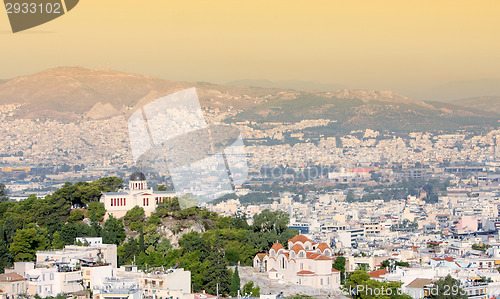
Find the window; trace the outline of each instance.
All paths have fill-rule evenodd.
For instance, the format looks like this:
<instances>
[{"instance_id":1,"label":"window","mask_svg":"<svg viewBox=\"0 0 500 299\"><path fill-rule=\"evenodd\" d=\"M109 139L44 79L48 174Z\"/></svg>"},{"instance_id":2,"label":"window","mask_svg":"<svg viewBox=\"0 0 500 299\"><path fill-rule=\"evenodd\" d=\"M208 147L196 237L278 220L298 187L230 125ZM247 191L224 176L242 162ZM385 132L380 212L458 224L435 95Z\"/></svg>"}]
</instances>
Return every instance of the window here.
<instances>
[{"instance_id":1,"label":"window","mask_svg":"<svg viewBox=\"0 0 500 299\"><path fill-rule=\"evenodd\" d=\"M54 273L50 273L50 280L54 280Z\"/></svg>"},{"instance_id":2,"label":"window","mask_svg":"<svg viewBox=\"0 0 500 299\"><path fill-rule=\"evenodd\" d=\"M113 206L113 201L114 199L113 198L109 200L111 201L111 206Z\"/></svg>"}]
</instances>

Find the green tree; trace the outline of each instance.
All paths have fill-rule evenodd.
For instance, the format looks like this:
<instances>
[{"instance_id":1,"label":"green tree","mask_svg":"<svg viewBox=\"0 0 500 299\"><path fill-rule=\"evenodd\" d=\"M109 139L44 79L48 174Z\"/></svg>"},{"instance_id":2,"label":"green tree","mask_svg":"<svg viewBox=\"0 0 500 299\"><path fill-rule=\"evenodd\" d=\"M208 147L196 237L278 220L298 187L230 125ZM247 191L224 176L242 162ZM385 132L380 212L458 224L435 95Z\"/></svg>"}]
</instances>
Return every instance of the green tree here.
<instances>
[{"instance_id":1,"label":"green tree","mask_svg":"<svg viewBox=\"0 0 500 299\"><path fill-rule=\"evenodd\" d=\"M44 250L48 249L50 244L48 239L44 230L40 229L33 224L27 226L27 228L18 230L15 235L9 249L13 255L15 261L32 261L35 259L35 255L36 251L40 250Z\"/></svg>"},{"instance_id":2,"label":"green tree","mask_svg":"<svg viewBox=\"0 0 500 299\"><path fill-rule=\"evenodd\" d=\"M5 268L9 267L11 265L13 261L13 257L10 251L9 252L9 247L8 243L4 240L0 239L0 273L3 273Z\"/></svg>"},{"instance_id":3,"label":"green tree","mask_svg":"<svg viewBox=\"0 0 500 299\"><path fill-rule=\"evenodd\" d=\"M115 218L111 215L107 221L105 223L103 233L103 243L106 244L114 244L119 245L125 238L125 232L122 221L123 220Z\"/></svg>"},{"instance_id":4,"label":"green tree","mask_svg":"<svg viewBox=\"0 0 500 299\"><path fill-rule=\"evenodd\" d=\"M93 182L92 183L92 184L97 185L102 192L117 192L118 190L123 188L123 179L116 177L104 177L106 178L101 178Z\"/></svg>"},{"instance_id":5,"label":"green tree","mask_svg":"<svg viewBox=\"0 0 500 299\"><path fill-rule=\"evenodd\" d=\"M478 244L474 244L472 245L472 249L477 250L483 251L483 252L490 248L491 246L487 244L480 243Z\"/></svg>"},{"instance_id":6,"label":"green tree","mask_svg":"<svg viewBox=\"0 0 500 299\"><path fill-rule=\"evenodd\" d=\"M123 217L123 221L125 225L131 227L129 228L135 231L137 231L142 230L145 217L145 213L143 208L138 206L134 206L131 210L127 211L125 216Z\"/></svg>"},{"instance_id":7,"label":"green tree","mask_svg":"<svg viewBox=\"0 0 500 299\"><path fill-rule=\"evenodd\" d=\"M83 212L79 209L75 209L77 210L73 210L70 212L70 216L67 219L68 222L71 223L72 223L83 220L84 218Z\"/></svg>"},{"instance_id":8,"label":"green tree","mask_svg":"<svg viewBox=\"0 0 500 299\"><path fill-rule=\"evenodd\" d=\"M362 270L356 270L349 278L346 283L344 287L344 291L348 293L352 298L371 299L412 299L409 295L403 293L400 288L401 288L402 283L398 282L382 282L371 279L370 278L369 274Z\"/></svg>"},{"instance_id":9,"label":"green tree","mask_svg":"<svg viewBox=\"0 0 500 299\"><path fill-rule=\"evenodd\" d=\"M138 245L139 251L140 253L145 252L145 242L143 230L141 229L140 231Z\"/></svg>"},{"instance_id":10,"label":"green tree","mask_svg":"<svg viewBox=\"0 0 500 299\"><path fill-rule=\"evenodd\" d=\"M468 298L465 291L460 287L460 282L449 275L445 276L447 277L442 278L435 282L433 287L429 293L429 298L438 299L464 299Z\"/></svg>"},{"instance_id":11,"label":"green tree","mask_svg":"<svg viewBox=\"0 0 500 299\"><path fill-rule=\"evenodd\" d=\"M346 197L345 201L348 202L352 202L356 201L356 198L353 191L351 190L350 189Z\"/></svg>"},{"instance_id":12,"label":"green tree","mask_svg":"<svg viewBox=\"0 0 500 299\"><path fill-rule=\"evenodd\" d=\"M103 203L99 202L90 202L87 207L87 218L94 222L100 222L102 221L104 216L105 216L106 211Z\"/></svg>"},{"instance_id":13,"label":"green tree","mask_svg":"<svg viewBox=\"0 0 500 299\"><path fill-rule=\"evenodd\" d=\"M364 264L362 263L357 266L357 270L361 270L366 271L370 270L370 268L368 264Z\"/></svg>"},{"instance_id":14,"label":"green tree","mask_svg":"<svg viewBox=\"0 0 500 299\"><path fill-rule=\"evenodd\" d=\"M401 267L408 267L410 266L408 262L397 261L393 259L387 259L381 262L381 268L394 267L398 266Z\"/></svg>"},{"instance_id":15,"label":"green tree","mask_svg":"<svg viewBox=\"0 0 500 299\"><path fill-rule=\"evenodd\" d=\"M268 209L266 209L259 214L254 216L254 221L252 226L254 231L261 232L274 232L279 235L283 233L284 231L288 229L289 217L287 213L283 211L277 211L273 212Z\"/></svg>"},{"instance_id":16,"label":"green tree","mask_svg":"<svg viewBox=\"0 0 500 299\"><path fill-rule=\"evenodd\" d=\"M231 279L230 290L229 295L233 297L240 295L238 293L240 290L240 279L238 270L238 266L237 265Z\"/></svg>"},{"instance_id":17,"label":"green tree","mask_svg":"<svg viewBox=\"0 0 500 299\"><path fill-rule=\"evenodd\" d=\"M338 256L335 260L333 264L333 268L339 271L340 271L342 281L343 280L346 278L344 277L346 269L345 268L346 264L346 260L345 257L341 256Z\"/></svg>"},{"instance_id":18,"label":"green tree","mask_svg":"<svg viewBox=\"0 0 500 299\"><path fill-rule=\"evenodd\" d=\"M205 259L209 255L210 249L210 243L206 240L202 238L202 235L195 231L188 233L183 235L179 241L179 244L182 249L182 251L185 255L186 253L198 251L202 259Z\"/></svg>"},{"instance_id":19,"label":"green tree","mask_svg":"<svg viewBox=\"0 0 500 299\"><path fill-rule=\"evenodd\" d=\"M36 201L37 206L34 212L36 219L37 224L42 225L46 224L54 219L61 219L65 220L70 214L71 208L71 200L68 194L68 190L64 186L72 185L70 183L66 183L63 187L55 192L51 195L47 195L44 199Z\"/></svg>"},{"instance_id":20,"label":"green tree","mask_svg":"<svg viewBox=\"0 0 500 299\"><path fill-rule=\"evenodd\" d=\"M244 285L242 289L242 295L246 296L247 294L251 296L249 297L260 297L260 287L258 286L254 286L254 282L252 281L250 281Z\"/></svg>"},{"instance_id":21,"label":"green tree","mask_svg":"<svg viewBox=\"0 0 500 299\"><path fill-rule=\"evenodd\" d=\"M52 238L52 247L55 249L60 249L64 248L65 243L64 242L62 238L61 234L59 231L55 231Z\"/></svg>"},{"instance_id":22,"label":"green tree","mask_svg":"<svg viewBox=\"0 0 500 299\"><path fill-rule=\"evenodd\" d=\"M206 268L204 280L204 286L206 290L209 294L217 295L217 285L220 294L224 295L229 293L230 281L230 273L228 269L228 264L225 257L222 244L218 238L217 238L208 258L206 260Z\"/></svg>"},{"instance_id":23,"label":"green tree","mask_svg":"<svg viewBox=\"0 0 500 299\"><path fill-rule=\"evenodd\" d=\"M117 248L118 261L120 265L128 264L133 262L134 261L134 257L138 257L139 255L139 248L136 240L132 238L129 238L127 242L125 242Z\"/></svg>"},{"instance_id":24,"label":"green tree","mask_svg":"<svg viewBox=\"0 0 500 299\"><path fill-rule=\"evenodd\" d=\"M3 183L0 183L0 203L7 201L8 199L6 187Z\"/></svg>"},{"instance_id":25,"label":"green tree","mask_svg":"<svg viewBox=\"0 0 500 299\"><path fill-rule=\"evenodd\" d=\"M248 224L246 215L243 213L238 211L232 218L232 224L231 222L232 228L239 229L249 229L250 227Z\"/></svg>"}]
</instances>

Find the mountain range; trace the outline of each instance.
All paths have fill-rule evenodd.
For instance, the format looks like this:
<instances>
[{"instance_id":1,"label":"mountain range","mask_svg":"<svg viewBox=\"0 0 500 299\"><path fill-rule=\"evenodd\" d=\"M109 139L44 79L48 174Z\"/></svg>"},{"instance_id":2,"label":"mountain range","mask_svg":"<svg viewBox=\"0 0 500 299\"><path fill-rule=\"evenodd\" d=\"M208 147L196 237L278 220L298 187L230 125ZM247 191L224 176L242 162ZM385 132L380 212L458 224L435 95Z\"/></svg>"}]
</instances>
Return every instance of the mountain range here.
<instances>
[{"instance_id":1,"label":"mountain range","mask_svg":"<svg viewBox=\"0 0 500 299\"><path fill-rule=\"evenodd\" d=\"M306 90L329 91L345 89L348 88L344 85L339 84L323 83L312 81L289 80L281 81L259 80L244 79L240 80L231 81L225 84L229 86L246 86L268 88L288 89L299 90Z\"/></svg>"},{"instance_id":2,"label":"mountain range","mask_svg":"<svg viewBox=\"0 0 500 299\"><path fill-rule=\"evenodd\" d=\"M434 100L446 102L453 102L462 99L478 97L483 97L500 96L500 79L494 78L482 78L484 79L470 80L454 81L439 85L436 86L427 90L423 90L423 91L415 94L418 99Z\"/></svg>"},{"instance_id":3,"label":"mountain range","mask_svg":"<svg viewBox=\"0 0 500 299\"><path fill-rule=\"evenodd\" d=\"M55 119L66 122L76 121L88 118L99 119L122 115L126 116L141 106L160 97L187 88L196 87L202 107L227 115L226 122L245 121L268 122L278 121L287 122L295 122L305 119L329 119L337 121L332 129L347 130L369 128L380 130L402 131L477 128L498 126L500 112L490 107L498 107L498 98L479 98L450 103L415 100L390 91L352 90L344 89L332 91L298 90L270 86L270 88L221 85L199 82L177 82L151 77L109 70L92 70L80 67L61 67L0 82L0 105L11 104L21 104L23 108L16 111L16 117L35 119Z\"/></svg>"}]
</instances>

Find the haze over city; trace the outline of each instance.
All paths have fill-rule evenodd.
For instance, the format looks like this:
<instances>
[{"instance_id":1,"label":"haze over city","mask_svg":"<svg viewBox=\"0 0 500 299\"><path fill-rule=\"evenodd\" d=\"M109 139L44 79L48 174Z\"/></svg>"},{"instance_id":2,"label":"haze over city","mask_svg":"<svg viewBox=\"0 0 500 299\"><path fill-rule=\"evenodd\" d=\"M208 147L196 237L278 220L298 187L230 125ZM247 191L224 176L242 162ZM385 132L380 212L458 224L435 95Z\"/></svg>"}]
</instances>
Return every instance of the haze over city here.
<instances>
[{"instance_id":1,"label":"haze over city","mask_svg":"<svg viewBox=\"0 0 500 299\"><path fill-rule=\"evenodd\" d=\"M86 0L66 15L42 26L13 35L6 16L0 18L0 43L2 47L0 78L7 79L61 66L82 66L95 69L113 69L179 81L204 81L222 84L238 80L271 80L288 87L336 89L340 88L390 90L418 99L427 100L450 100L467 97L500 95L500 41L497 37L500 30L499 1L487 0L477 2L444 0L440 1L316 1L305 3L297 1L148 1ZM298 83L282 83L289 80L302 81Z\"/></svg>"}]
</instances>

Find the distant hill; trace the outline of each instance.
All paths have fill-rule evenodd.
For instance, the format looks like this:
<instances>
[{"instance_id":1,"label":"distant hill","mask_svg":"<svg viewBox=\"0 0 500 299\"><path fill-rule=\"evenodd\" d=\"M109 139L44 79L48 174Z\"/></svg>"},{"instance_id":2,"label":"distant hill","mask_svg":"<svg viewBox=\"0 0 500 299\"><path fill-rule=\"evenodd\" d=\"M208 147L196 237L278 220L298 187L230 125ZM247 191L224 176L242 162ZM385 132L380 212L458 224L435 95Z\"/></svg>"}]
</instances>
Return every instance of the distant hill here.
<instances>
[{"instance_id":1,"label":"distant hill","mask_svg":"<svg viewBox=\"0 0 500 299\"><path fill-rule=\"evenodd\" d=\"M456 100L451 103L458 105L484 111L493 112L500 114L500 96L486 96L482 97L476 97Z\"/></svg>"},{"instance_id":2,"label":"distant hill","mask_svg":"<svg viewBox=\"0 0 500 299\"><path fill-rule=\"evenodd\" d=\"M417 98L421 99L442 101L447 102L452 102L456 100L475 97L494 96L500 96L500 79L492 78L484 78L486 79L459 81L455 81L440 85L425 91L424 91L417 95Z\"/></svg>"},{"instance_id":3,"label":"distant hill","mask_svg":"<svg viewBox=\"0 0 500 299\"><path fill-rule=\"evenodd\" d=\"M278 81L278 82L267 80L254 80L247 79L243 80L237 80L226 83L225 85L232 86L247 86L267 88L289 89L298 90L307 90L328 91L332 91L337 90L346 89L346 86L338 84L330 84L311 81L300 81L296 80Z\"/></svg>"},{"instance_id":4,"label":"distant hill","mask_svg":"<svg viewBox=\"0 0 500 299\"><path fill-rule=\"evenodd\" d=\"M132 74L109 70L91 70L80 67L62 67L43 71L38 73L9 80L0 86L0 104L18 103L24 106L17 116L29 118L50 118L68 121L79 119L83 116L111 116L129 111L128 107L133 107L138 104L142 105L157 98L186 88L197 87L200 98L210 106L227 109L228 105L236 104L243 107L254 102L251 98L270 94L269 90L241 87L229 87L203 83L176 82L145 76ZM238 102L242 95L246 95L246 98Z\"/></svg>"},{"instance_id":5,"label":"distant hill","mask_svg":"<svg viewBox=\"0 0 500 299\"><path fill-rule=\"evenodd\" d=\"M229 115L226 122L243 121L272 122L276 121L295 122L305 119L328 119L337 121L333 126L322 129L348 131L354 129L364 129L368 128L380 130L403 131L450 129L498 125L499 113L492 111L487 112L447 103L419 101L388 91L350 90L346 89L326 92L313 90L303 91L289 89L218 85L200 82L175 82L157 78L108 70L91 70L79 67L62 67L10 80L0 85L0 105L16 103L23 105L16 116L24 118L39 119L51 118L69 122L86 118L101 119L129 113L139 107L162 96L187 88L196 86L202 107L216 109Z\"/></svg>"},{"instance_id":6,"label":"distant hill","mask_svg":"<svg viewBox=\"0 0 500 299\"><path fill-rule=\"evenodd\" d=\"M345 90L333 92L323 93L313 93L299 92L295 98L279 98L243 112L232 118L228 119L229 122L236 122L248 120L259 122L270 122L274 121L295 122L304 119L326 119L337 120L336 124L331 124L331 129L346 131L369 128L378 130L401 131L446 130L453 130L466 127L498 126L499 114L485 112L447 103L418 101L387 91Z\"/></svg>"}]
</instances>

